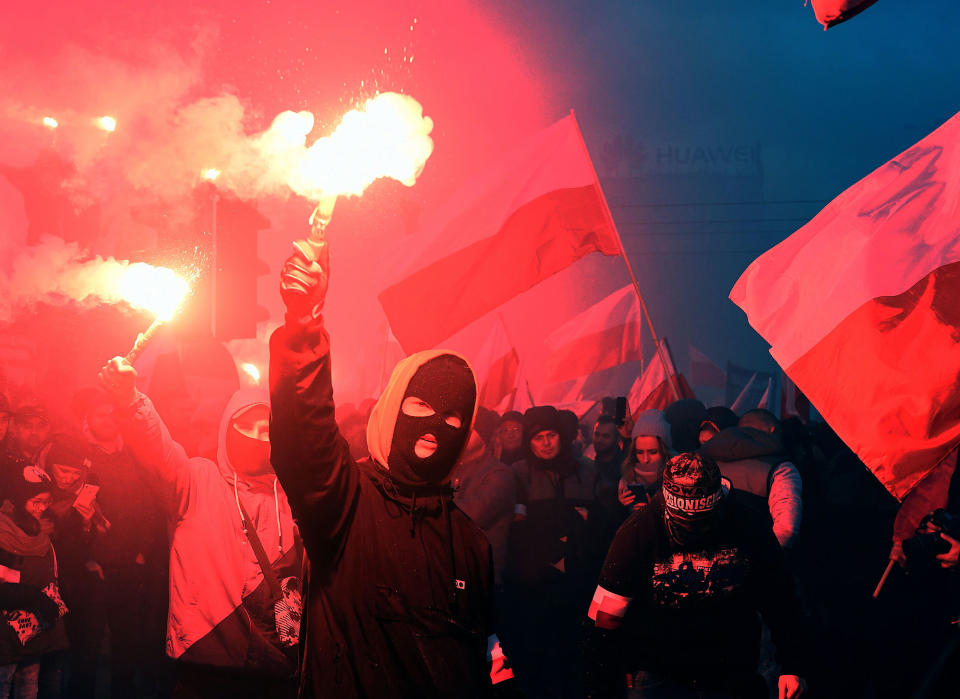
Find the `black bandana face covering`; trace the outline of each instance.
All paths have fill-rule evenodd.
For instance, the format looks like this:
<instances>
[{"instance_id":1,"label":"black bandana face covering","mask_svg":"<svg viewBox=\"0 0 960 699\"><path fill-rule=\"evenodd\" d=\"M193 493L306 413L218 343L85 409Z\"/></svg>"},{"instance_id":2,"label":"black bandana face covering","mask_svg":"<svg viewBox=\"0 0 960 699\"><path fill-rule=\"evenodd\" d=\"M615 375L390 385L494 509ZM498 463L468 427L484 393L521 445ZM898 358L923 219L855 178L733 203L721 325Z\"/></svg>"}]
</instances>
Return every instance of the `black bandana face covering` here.
<instances>
[{"instance_id":1,"label":"black bandana face covering","mask_svg":"<svg viewBox=\"0 0 960 699\"><path fill-rule=\"evenodd\" d=\"M433 415L418 417L405 414L402 408L397 418L388 459L389 470L395 479L408 485L439 484L449 475L466 441L476 398L476 387L471 369L460 359L451 355L442 355L429 361L417 370L406 389L404 400L414 396L432 407ZM418 457L415 452L416 441L427 435L433 435L437 444L436 450L427 457ZM448 425L447 418L454 413L459 417L459 426Z\"/></svg>"}]
</instances>

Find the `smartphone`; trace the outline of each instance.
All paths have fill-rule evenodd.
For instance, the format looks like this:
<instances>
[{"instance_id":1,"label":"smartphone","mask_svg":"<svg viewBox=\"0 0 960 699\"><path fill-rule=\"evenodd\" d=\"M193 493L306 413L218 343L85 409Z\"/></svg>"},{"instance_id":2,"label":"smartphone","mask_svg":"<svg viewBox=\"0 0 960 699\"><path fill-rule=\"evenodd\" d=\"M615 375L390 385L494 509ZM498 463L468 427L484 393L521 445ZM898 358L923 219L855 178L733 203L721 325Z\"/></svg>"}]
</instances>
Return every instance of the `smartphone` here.
<instances>
[{"instance_id":1,"label":"smartphone","mask_svg":"<svg viewBox=\"0 0 960 699\"><path fill-rule=\"evenodd\" d=\"M82 507L87 508L91 506L99 490L99 486L88 484L84 484L80 489L74 503L74 507Z\"/></svg>"},{"instance_id":2,"label":"smartphone","mask_svg":"<svg viewBox=\"0 0 960 699\"><path fill-rule=\"evenodd\" d=\"M647 493L646 486L641 483L627 483L626 486L629 491L639 500L643 501L647 501Z\"/></svg>"}]
</instances>

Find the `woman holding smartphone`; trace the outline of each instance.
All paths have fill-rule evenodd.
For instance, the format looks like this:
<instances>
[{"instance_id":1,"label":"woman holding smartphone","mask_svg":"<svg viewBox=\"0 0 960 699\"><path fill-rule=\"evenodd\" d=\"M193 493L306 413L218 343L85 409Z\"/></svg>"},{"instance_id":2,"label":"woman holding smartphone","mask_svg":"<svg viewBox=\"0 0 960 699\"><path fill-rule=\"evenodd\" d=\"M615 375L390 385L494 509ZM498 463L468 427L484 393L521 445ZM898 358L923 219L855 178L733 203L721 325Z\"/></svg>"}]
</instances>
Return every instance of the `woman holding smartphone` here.
<instances>
[{"instance_id":1,"label":"woman holding smartphone","mask_svg":"<svg viewBox=\"0 0 960 699\"><path fill-rule=\"evenodd\" d=\"M618 485L618 499L621 504L633 511L645 506L660 486L663 469L670 455L670 428L662 411L652 409L640 413L637 417L632 431L630 448L621 468L621 478Z\"/></svg>"}]
</instances>

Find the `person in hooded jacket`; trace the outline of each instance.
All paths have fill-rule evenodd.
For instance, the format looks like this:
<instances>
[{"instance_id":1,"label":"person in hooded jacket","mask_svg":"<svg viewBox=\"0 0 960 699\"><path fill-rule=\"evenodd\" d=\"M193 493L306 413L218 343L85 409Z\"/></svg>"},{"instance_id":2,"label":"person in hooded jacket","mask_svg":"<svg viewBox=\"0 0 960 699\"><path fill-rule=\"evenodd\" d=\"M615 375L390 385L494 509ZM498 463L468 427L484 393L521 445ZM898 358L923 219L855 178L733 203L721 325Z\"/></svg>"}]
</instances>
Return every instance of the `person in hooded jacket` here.
<instances>
[{"instance_id":1,"label":"person in hooded jacket","mask_svg":"<svg viewBox=\"0 0 960 699\"><path fill-rule=\"evenodd\" d=\"M370 461L355 462L335 420L330 368L330 342L320 314L327 288L329 257L326 245L303 241L281 270L281 293L287 309L285 324L273 333L270 343L270 378L273 412L271 427L273 465L290 498L309 560L300 695L307 697L480 697L491 693L491 675L501 678L504 663L494 631L493 572L490 546L477 526L454 503L449 477L466 445L477 402L476 378L466 359L443 349L416 353L398 363L372 412L366 429Z\"/></svg>"},{"instance_id":2,"label":"person in hooded jacket","mask_svg":"<svg viewBox=\"0 0 960 699\"><path fill-rule=\"evenodd\" d=\"M724 476L732 482L733 487L749 494L756 507L767 510L773 522L773 530L782 548L791 549L799 534L802 517L802 482L799 472L782 445L779 434L779 422L773 414L763 409L755 409L744 414L736 427L724 429L700 447L699 452L717 461Z\"/></svg>"},{"instance_id":3,"label":"person in hooded jacket","mask_svg":"<svg viewBox=\"0 0 960 699\"><path fill-rule=\"evenodd\" d=\"M52 501L53 484L45 472L35 466L26 466L17 479L10 479L9 503L0 510L0 697L14 696L29 699L37 697L42 663L54 654L67 648L67 637L61 617L68 611L59 592L57 558L49 536L52 526L43 516Z\"/></svg>"},{"instance_id":4,"label":"person in hooded jacket","mask_svg":"<svg viewBox=\"0 0 960 699\"><path fill-rule=\"evenodd\" d=\"M174 697L287 697L295 695L302 549L286 497L270 465L269 404L266 392L255 389L238 390L227 404L219 427L217 463L199 457L189 458L182 446L173 440L149 398L136 390L136 370L118 356L105 365L100 374L101 385L113 396L122 437L146 476L148 485L159 496L171 535L167 654L178 662ZM267 577L259 560L262 556L267 560L271 576Z\"/></svg>"}]
</instances>

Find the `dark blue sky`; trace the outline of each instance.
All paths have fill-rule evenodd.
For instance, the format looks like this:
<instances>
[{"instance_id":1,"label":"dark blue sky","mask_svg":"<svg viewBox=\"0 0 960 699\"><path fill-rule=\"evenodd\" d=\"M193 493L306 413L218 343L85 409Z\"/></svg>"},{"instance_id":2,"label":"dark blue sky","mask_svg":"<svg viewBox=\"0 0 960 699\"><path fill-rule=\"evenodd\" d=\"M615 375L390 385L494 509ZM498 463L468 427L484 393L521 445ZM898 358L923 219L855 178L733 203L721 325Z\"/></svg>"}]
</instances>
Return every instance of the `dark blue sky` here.
<instances>
[{"instance_id":1,"label":"dark blue sky","mask_svg":"<svg viewBox=\"0 0 960 699\"><path fill-rule=\"evenodd\" d=\"M680 365L690 341L722 363L728 359L755 366L771 363L764 342L748 327L744 315L725 298L732 284L757 253L779 241L841 191L936 128L960 109L960 54L955 50L960 29L960 5L949 0L914 2L882 0L852 20L824 32L802 0L706 2L619 1L587 4L570 0L500 4L501 14L515 22L536 67L549 77L556 113L575 106L594 155L615 134L628 134L655 153L658 144L705 146L760 144L764 200L802 203L738 207L677 207L613 211L658 325L670 337ZM676 191L672 201L729 201L729 193L698 196ZM637 220L711 221L716 223L634 226L622 222ZM649 201L640 180L632 186L636 201Z\"/></svg>"},{"instance_id":2,"label":"dark blue sky","mask_svg":"<svg viewBox=\"0 0 960 699\"><path fill-rule=\"evenodd\" d=\"M803 0L694 2L544 0L317 3L300 0L171 0L164 2L54 1L11 9L0 29L0 77L8 88L0 98L0 163L25 164L50 136L36 124L46 109L82 125L89 116L117 112L121 127L107 142L99 131L60 129L61 145L75 137L78 166L105 208L103 217L120 232L129 228L129 209L143 203L135 166L143 152L189 146L172 128L178 106L226 92L243 104L246 132L263 129L281 109L309 109L318 115L318 132L328 129L344 110L377 90L405 90L419 98L435 122L435 151L415 188L378 183L361 198L339 204L330 239L337 238L339 281L332 287L329 320L347 354L355 354L384 336L373 261L395 237L413 233L417 221L501 149L575 109L611 202L613 213L660 332L668 336L681 369L691 343L723 365L728 360L762 369L773 366L765 345L726 296L749 262L809 220L830 199L960 111L960 56L956 50L960 5L953 0L881 0L851 21L824 32ZM260 255L275 271L303 226L310 205L294 198L279 212L272 202L260 202L273 218L272 232L261 235ZM733 165L676 177L659 166L658 155L671 150L689 153L751 153L747 167ZM14 191L0 186L0 223L15 231L24 224ZM273 274L261 278L260 300L279 321L280 305ZM607 156L625 153L620 138L636 157L611 168ZM178 172L163 184L191 186Z\"/></svg>"}]
</instances>

